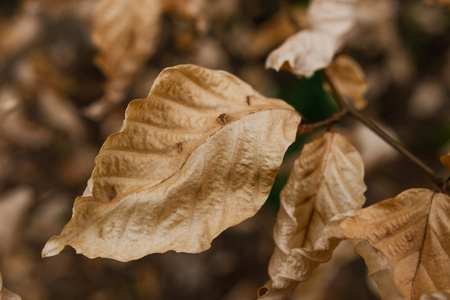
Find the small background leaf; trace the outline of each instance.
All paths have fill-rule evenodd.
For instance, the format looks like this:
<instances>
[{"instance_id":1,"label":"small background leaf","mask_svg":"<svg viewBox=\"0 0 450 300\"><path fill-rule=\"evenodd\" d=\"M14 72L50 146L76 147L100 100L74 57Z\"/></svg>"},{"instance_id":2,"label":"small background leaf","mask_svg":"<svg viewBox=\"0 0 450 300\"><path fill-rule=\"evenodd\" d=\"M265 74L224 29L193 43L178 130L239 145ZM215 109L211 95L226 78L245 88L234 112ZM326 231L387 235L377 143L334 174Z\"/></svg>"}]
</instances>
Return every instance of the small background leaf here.
<instances>
[{"instance_id":1,"label":"small background leaf","mask_svg":"<svg viewBox=\"0 0 450 300\"><path fill-rule=\"evenodd\" d=\"M3 285L3 278L1 272L0 275L0 300L21 300L22 298L18 295L5 288Z\"/></svg>"},{"instance_id":2,"label":"small background leaf","mask_svg":"<svg viewBox=\"0 0 450 300\"><path fill-rule=\"evenodd\" d=\"M358 62L346 55L338 55L325 70L327 74L335 85L338 90L341 94L350 98L356 108L360 110L366 107L367 101L364 96L368 89L368 85L363 71Z\"/></svg>"},{"instance_id":3,"label":"small background leaf","mask_svg":"<svg viewBox=\"0 0 450 300\"><path fill-rule=\"evenodd\" d=\"M308 28L293 35L289 38L278 48L271 52L266 61L266 68L272 68L276 70L285 69L298 76L304 76L311 77L316 70L326 67L331 61L335 53L342 44L345 34L350 30L353 25L356 4L355 0L346 1L330 0L316 0L311 2L308 12Z\"/></svg>"},{"instance_id":4,"label":"small background leaf","mask_svg":"<svg viewBox=\"0 0 450 300\"><path fill-rule=\"evenodd\" d=\"M128 88L137 72L142 68L145 62L156 50L156 42L160 28L160 19L162 12L160 0L132 0L128 1L112 0L101 0L97 5L93 19L92 40L99 49L99 53L95 59L96 63L105 75L107 79L104 88L105 95L87 109L87 114L92 117L97 118L105 114L112 104L122 101Z\"/></svg>"}]
</instances>

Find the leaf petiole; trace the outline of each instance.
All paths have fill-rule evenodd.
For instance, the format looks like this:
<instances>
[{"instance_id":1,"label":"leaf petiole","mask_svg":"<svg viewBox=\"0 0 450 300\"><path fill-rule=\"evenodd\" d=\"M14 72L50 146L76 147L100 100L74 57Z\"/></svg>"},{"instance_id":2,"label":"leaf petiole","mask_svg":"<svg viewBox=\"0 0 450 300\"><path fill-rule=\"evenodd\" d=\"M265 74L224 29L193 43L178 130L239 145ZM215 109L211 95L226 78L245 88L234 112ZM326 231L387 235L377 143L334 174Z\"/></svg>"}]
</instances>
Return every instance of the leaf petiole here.
<instances>
[{"instance_id":1,"label":"leaf petiole","mask_svg":"<svg viewBox=\"0 0 450 300\"><path fill-rule=\"evenodd\" d=\"M297 135L300 135L311 131L317 128L322 126L329 125L337 121L347 114L348 114L348 110L344 108L338 112L333 114L333 116L325 120L313 123L305 124L301 124L298 126Z\"/></svg>"}]
</instances>

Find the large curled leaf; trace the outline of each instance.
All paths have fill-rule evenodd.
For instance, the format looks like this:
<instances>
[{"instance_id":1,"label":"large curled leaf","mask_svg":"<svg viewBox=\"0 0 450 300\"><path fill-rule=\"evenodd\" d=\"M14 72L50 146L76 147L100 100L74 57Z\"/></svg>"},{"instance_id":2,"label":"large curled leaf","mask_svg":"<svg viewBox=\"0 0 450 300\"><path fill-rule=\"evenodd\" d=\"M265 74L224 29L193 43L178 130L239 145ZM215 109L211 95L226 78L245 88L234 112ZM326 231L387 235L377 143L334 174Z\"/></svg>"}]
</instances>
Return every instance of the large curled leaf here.
<instances>
[{"instance_id":1,"label":"large curled leaf","mask_svg":"<svg viewBox=\"0 0 450 300\"><path fill-rule=\"evenodd\" d=\"M308 10L308 28L297 33L289 38L278 48L273 51L268 57L266 61L266 68L272 68L276 70L287 69L297 76L311 76L317 70L326 67L331 61L335 53L343 43L345 35L353 26L355 15L356 0L313 0Z\"/></svg>"},{"instance_id":2,"label":"large curled leaf","mask_svg":"<svg viewBox=\"0 0 450 300\"><path fill-rule=\"evenodd\" d=\"M419 299L422 294L450 290L450 237L448 233L450 229L450 197L445 194L435 192L425 189L411 189L401 193L397 197L385 200L359 211L356 215L345 220L341 225L345 236L349 238L360 238L368 240L371 245L383 253L394 271L394 281L406 299Z\"/></svg>"},{"instance_id":3,"label":"large curled leaf","mask_svg":"<svg viewBox=\"0 0 450 300\"><path fill-rule=\"evenodd\" d=\"M3 285L3 278L1 272L0 275L0 300L21 300L22 298L18 295L5 288Z\"/></svg>"},{"instance_id":4,"label":"large curled leaf","mask_svg":"<svg viewBox=\"0 0 450 300\"><path fill-rule=\"evenodd\" d=\"M127 108L123 129L107 138L96 159L91 184L83 196L77 198L74 205L72 220L67 224L60 236L51 238L43 250L43 257L58 254L67 245L73 246L78 252L90 257L107 257L122 261L137 259L147 254L171 250L187 252L199 252L208 249L212 240L224 230L255 214L267 198L287 147L294 141L300 117L296 111L282 100L265 98L239 79L224 71L214 71L191 65L181 65L163 70L156 80L147 99L133 100Z\"/></svg>"},{"instance_id":5,"label":"large curled leaf","mask_svg":"<svg viewBox=\"0 0 450 300\"><path fill-rule=\"evenodd\" d=\"M355 148L341 135L337 133L328 133L311 143L306 145L301 154L295 162L287 183L280 195L281 206L274 229L274 238L276 246L269 265L269 274L271 278L267 285L259 290L259 297L266 299L287 299L298 283L307 280L314 268L330 259L333 251L343 237L339 226L340 222L355 211L361 208L365 200L363 193L366 188L363 179L363 165L361 157Z\"/></svg>"}]
</instances>

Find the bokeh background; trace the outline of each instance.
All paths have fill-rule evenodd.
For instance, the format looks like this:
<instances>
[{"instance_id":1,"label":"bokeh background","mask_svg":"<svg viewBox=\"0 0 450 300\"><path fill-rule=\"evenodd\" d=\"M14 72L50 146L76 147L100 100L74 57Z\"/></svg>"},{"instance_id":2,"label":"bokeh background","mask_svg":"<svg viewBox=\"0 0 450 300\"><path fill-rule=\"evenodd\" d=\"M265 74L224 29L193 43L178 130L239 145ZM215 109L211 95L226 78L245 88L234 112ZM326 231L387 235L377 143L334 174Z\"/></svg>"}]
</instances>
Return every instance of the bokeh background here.
<instances>
[{"instance_id":1,"label":"bokeh background","mask_svg":"<svg viewBox=\"0 0 450 300\"><path fill-rule=\"evenodd\" d=\"M87 259L69 247L56 257L41 259L40 252L47 240L60 232L70 218L73 200L83 192L93 167L93 161L106 137L120 129L127 103L133 99L146 97L154 79L163 68L183 63L191 63L214 69L227 70L247 82L264 95L286 100L304 116L306 122L316 122L331 116L336 110L335 101L324 91L320 74L302 80L284 71L279 73L263 68L267 55L304 24L307 1L243 0L208 0L164 1L164 9L155 23L155 36L151 41L152 53L140 63L133 76L125 76L114 97L106 99L108 77L95 62L99 51L91 37L98 0L1 0L0 5L0 269L6 287L28 300L86 299L91 300L178 299L256 299L256 290L268 280L267 267L273 249L272 230L279 204L278 195L287 179L293 160L298 156L304 143L320 134L320 130L300 137L289 149L268 201L256 216L224 232L213 242L210 250L200 254L153 254L133 262L122 263L107 259ZM368 105L363 113L375 120L409 149L446 178L450 175L439 162L439 157L450 151L450 10L430 1L362 0L356 18L358 22L342 52L355 58L365 71L369 85ZM429 178L410 162L398 154L362 125L346 117L335 128L350 138L363 157L366 165L367 205L396 195L405 189L419 187L435 188ZM363 260L354 254L350 245L343 243L331 262L318 270L318 279L303 284L292 299L380 299L367 277ZM100 106L103 110L102 114L95 113Z\"/></svg>"}]
</instances>

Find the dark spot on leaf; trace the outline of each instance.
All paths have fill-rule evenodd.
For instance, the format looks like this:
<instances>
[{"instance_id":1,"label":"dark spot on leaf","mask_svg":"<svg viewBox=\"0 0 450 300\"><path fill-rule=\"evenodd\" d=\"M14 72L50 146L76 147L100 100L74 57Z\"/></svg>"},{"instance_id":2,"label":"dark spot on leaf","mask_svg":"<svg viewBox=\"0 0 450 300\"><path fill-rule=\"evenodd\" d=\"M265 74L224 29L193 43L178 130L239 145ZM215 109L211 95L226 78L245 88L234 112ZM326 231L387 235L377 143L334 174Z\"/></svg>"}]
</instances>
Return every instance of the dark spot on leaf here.
<instances>
[{"instance_id":1,"label":"dark spot on leaf","mask_svg":"<svg viewBox=\"0 0 450 300\"><path fill-rule=\"evenodd\" d=\"M98 236L99 238L103 238L103 227L101 227L99 231Z\"/></svg>"},{"instance_id":2,"label":"dark spot on leaf","mask_svg":"<svg viewBox=\"0 0 450 300\"><path fill-rule=\"evenodd\" d=\"M406 236L406 240L409 242L412 242L413 240L413 234L412 233L408 233Z\"/></svg>"},{"instance_id":3,"label":"dark spot on leaf","mask_svg":"<svg viewBox=\"0 0 450 300\"><path fill-rule=\"evenodd\" d=\"M230 116L224 113L224 114L219 115L217 119L218 123L222 125L224 125L228 123L230 119Z\"/></svg>"},{"instance_id":4,"label":"dark spot on leaf","mask_svg":"<svg viewBox=\"0 0 450 300\"><path fill-rule=\"evenodd\" d=\"M117 194L114 186L110 188L112 189L111 190L107 196L110 202Z\"/></svg>"},{"instance_id":5,"label":"dark spot on leaf","mask_svg":"<svg viewBox=\"0 0 450 300\"><path fill-rule=\"evenodd\" d=\"M182 143L177 143L176 148L177 146L177 152L180 153L183 151L183 147Z\"/></svg>"},{"instance_id":6,"label":"dark spot on leaf","mask_svg":"<svg viewBox=\"0 0 450 300\"><path fill-rule=\"evenodd\" d=\"M246 96L246 101L249 106L251 105L250 102L250 96Z\"/></svg>"}]
</instances>

